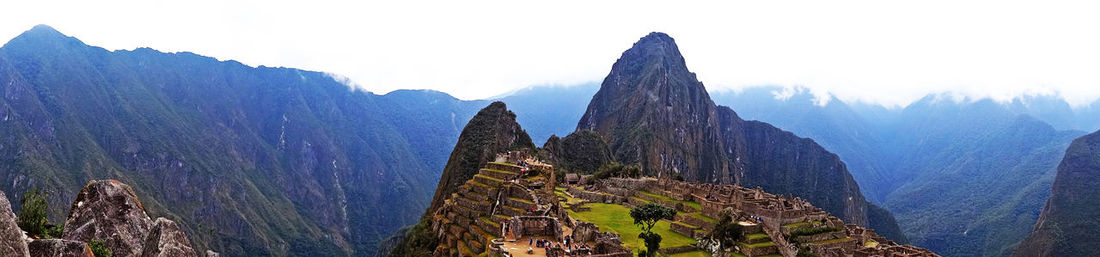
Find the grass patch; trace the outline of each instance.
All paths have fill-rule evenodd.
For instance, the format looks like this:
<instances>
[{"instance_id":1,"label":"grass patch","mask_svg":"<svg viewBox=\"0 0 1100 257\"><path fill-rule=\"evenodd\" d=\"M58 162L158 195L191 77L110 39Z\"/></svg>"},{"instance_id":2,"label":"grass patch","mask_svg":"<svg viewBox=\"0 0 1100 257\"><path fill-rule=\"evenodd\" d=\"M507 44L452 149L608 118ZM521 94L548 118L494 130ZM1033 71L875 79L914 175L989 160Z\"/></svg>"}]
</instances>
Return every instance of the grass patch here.
<instances>
[{"instance_id":1,"label":"grass patch","mask_svg":"<svg viewBox=\"0 0 1100 257\"><path fill-rule=\"evenodd\" d=\"M751 240L766 238L771 238L766 234L762 233L758 233L756 234L751 234L745 235L745 238Z\"/></svg>"},{"instance_id":2,"label":"grass patch","mask_svg":"<svg viewBox=\"0 0 1100 257\"><path fill-rule=\"evenodd\" d=\"M690 215L713 224L717 224L717 220L713 218L706 216L701 213L695 212L697 213L690 213Z\"/></svg>"},{"instance_id":3,"label":"grass patch","mask_svg":"<svg viewBox=\"0 0 1100 257\"><path fill-rule=\"evenodd\" d=\"M745 244L746 247L751 248L758 248L774 246L775 245L774 242L770 241L766 241L768 242L764 242L752 244Z\"/></svg>"},{"instance_id":4,"label":"grass patch","mask_svg":"<svg viewBox=\"0 0 1100 257\"><path fill-rule=\"evenodd\" d=\"M846 238L843 238L828 240L813 242L809 243L811 244L818 245L826 245L830 244L847 242L853 240L853 239L849 237L844 237Z\"/></svg>"},{"instance_id":5,"label":"grass patch","mask_svg":"<svg viewBox=\"0 0 1100 257\"><path fill-rule=\"evenodd\" d=\"M708 253L703 251L692 251L690 252L679 253L670 255L668 256L672 257L708 257L712 256Z\"/></svg>"},{"instance_id":6,"label":"grass patch","mask_svg":"<svg viewBox=\"0 0 1100 257\"><path fill-rule=\"evenodd\" d=\"M800 227L807 226L810 224L806 222L796 222L798 223L794 223L783 225L783 227L790 228L795 228Z\"/></svg>"},{"instance_id":7,"label":"grass patch","mask_svg":"<svg viewBox=\"0 0 1100 257\"><path fill-rule=\"evenodd\" d=\"M487 169L487 168L485 169L481 169L489 172L498 173L509 175L516 175L519 173L508 171L492 169Z\"/></svg>"},{"instance_id":8,"label":"grass patch","mask_svg":"<svg viewBox=\"0 0 1100 257\"><path fill-rule=\"evenodd\" d=\"M640 228L633 224L633 219L629 216L630 209L622 205L599 203L589 203L585 205L591 209L590 211L576 212L569 210L569 215L576 219L587 222L590 222L600 227L602 231L617 233L621 235L624 246L635 251L640 249L644 249L644 242L638 236L642 232ZM660 244L662 248L669 248L690 245L696 243L695 239L677 233L670 230L670 224L667 220L662 220L653 228L653 232L660 234L663 239Z\"/></svg>"}]
</instances>

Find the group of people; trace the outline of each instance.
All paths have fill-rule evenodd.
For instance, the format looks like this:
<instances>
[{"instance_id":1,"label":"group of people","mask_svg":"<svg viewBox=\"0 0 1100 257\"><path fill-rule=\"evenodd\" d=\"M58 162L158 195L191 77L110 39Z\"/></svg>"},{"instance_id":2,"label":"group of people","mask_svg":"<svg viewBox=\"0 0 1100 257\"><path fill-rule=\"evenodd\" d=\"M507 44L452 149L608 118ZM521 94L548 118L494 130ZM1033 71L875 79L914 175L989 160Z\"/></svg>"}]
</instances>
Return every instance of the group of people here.
<instances>
[{"instance_id":1,"label":"group of people","mask_svg":"<svg viewBox=\"0 0 1100 257\"><path fill-rule=\"evenodd\" d=\"M750 218L758 223L763 223L764 221L765 220L761 217L758 217L754 215L750 215Z\"/></svg>"},{"instance_id":2,"label":"group of people","mask_svg":"<svg viewBox=\"0 0 1100 257\"><path fill-rule=\"evenodd\" d=\"M581 244L574 249L574 240L572 236L566 236L562 242L556 243L550 240L529 238L529 245L534 245L534 247L543 248L547 251L549 251L556 246L562 248L564 248L567 252L571 252L575 250L587 251L592 250L585 244ZM533 248L529 248L528 251L529 253L533 252Z\"/></svg>"}]
</instances>

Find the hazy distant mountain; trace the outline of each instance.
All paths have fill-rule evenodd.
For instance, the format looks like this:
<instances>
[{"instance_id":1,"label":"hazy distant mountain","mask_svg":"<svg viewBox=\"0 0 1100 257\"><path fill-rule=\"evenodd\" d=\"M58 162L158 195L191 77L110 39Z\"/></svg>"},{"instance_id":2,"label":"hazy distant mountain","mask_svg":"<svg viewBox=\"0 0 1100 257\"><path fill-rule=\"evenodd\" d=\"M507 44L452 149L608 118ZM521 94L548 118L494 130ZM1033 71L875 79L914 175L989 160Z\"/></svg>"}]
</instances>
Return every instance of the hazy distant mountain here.
<instances>
[{"instance_id":1,"label":"hazy distant mountain","mask_svg":"<svg viewBox=\"0 0 1100 257\"><path fill-rule=\"evenodd\" d=\"M685 62L672 38L662 33L651 33L638 41L617 60L592 100L577 126L577 130L593 130L606 140L615 160L624 163L641 165L646 174L670 176L678 173L688 180L716 183L737 183L749 187L762 187L765 191L801 197L849 222L874 228L881 234L897 241L906 242L890 214L867 202L841 160L810 139L801 138L762 122L742 120L731 108L715 105L702 84L686 67Z\"/></svg>"},{"instance_id":2,"label":"hazy distant mountain","mask_svg":"<svg viewBox=\"0 0 1100 257\"><path fill-rule=\"evenodd\" d=\"M782 99L777 98L784 90L778 87L752 87L738 92L730 91L717 91L710 94L716 103L726 105L737 111L739 115L747 120L760 120L792 132L799 136L813 139L826 149L839 155L846 164L849 171L860 186L865 196L872 202L883 202L890 189L884 187L894 179L876 158L881 157L867 154L882 151L886 143L866 119L841 101L829 101L827 105L821 106L815 104L813 95L803 90L789 91L791 94Z\"/></svg>"},{"instance_id":3,"label":"hazy distant mountain","mask_svg":"<svg viewBox=\"0 0 1100 257\"><path fill-rule=\"evenodd\" d=\"M764 120L800 135L813 138L828 149L835 151L849 164L849 169L865 191L876 195L894 214L912 243L948 256L1005 256L1011 245L1025 236L1038 214L1039 207L1046 196L1060 152L1080 131L1060 131L1026 113L1050 113L1036 110L1036 106L1021 108L1022 99L1012 103L997 103L989 100L957 102L944 95L931 95L902 109L890 109L868 104L848 104L834 98L823 106L813 104L813 96L804 90L795 90L795 94L776 97L784 89L775 87L748 88L740 92L719 92L714 94L716 102L733 105L743 117ZM1047 119L1054 120L1056 116L1047 114Z\"/></svg>"},{"instance_id":4,"label":"hazy distant mountain","mask_svg":"<svg viewBox=\"0 0 1100 257\"><path fill-rule=\"evenodd\" d=\"M427 91L398 91L383 96L355 90L325 74L288 68L251 67L232 61L221 61L189 53L168 54L145 48L128 51L110 51L86 45L45 26L37 26L0 47L0 152L0 186L17 203L19 193L36 186L50 191L51 220L62 220L77 191L90 179L117 179L135 187L149 213L179 221L198 249L213 249L228 256L283 255L311 256L372 255L377 242L405 224L412 224L422 214L460 129L483 104L458 100L445 94Z\"/></svg>"},{"instance_id":5,"label":"hazy distant mountain","mask_svg":"<svg viewBox=\"0 0 1100 257\"><path fill-rule=\"evenodd\" d=\"M1096 217L1100 210L1100 194L1097 190L1100 186L1100 131L1075 139L1065 152L1064 157L1058 167L1051 194L1045 205L1032 233L1020 243L1015 252L1015 256L1091 256L1100 251L1100 237L1095 233L1100 227L1100 218Z\"/></svg>"},{"instance_id":6,"label":"hazy distant mountain","mask_svg":"<svg viewBox=\"0 0 1100 257\"><path fill-rule=\"evenodd\" d=\"M561 137L567 135L575 129L575 125L583 113L588 102L599 88L599 83L585 83L584 84L564 86L535 86L522 89L497 99L508 104L511 110L517 114L517 121L524 126L536 145L544 144L551 135L557 135Z\"/></svg>"}]
</instances>

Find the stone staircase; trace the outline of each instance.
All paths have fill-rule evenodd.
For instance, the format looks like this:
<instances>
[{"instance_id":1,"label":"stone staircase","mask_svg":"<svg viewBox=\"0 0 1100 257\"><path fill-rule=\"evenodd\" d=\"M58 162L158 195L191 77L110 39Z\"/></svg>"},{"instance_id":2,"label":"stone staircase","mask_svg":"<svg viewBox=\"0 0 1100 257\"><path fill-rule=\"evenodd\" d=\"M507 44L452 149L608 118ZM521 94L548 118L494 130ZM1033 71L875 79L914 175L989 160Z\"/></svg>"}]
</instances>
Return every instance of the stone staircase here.
<instances>
[{"instance_id":1,"label":"stone staircase","mask_svg":"<svg viewBox=\"0 0 1100 257\"><path fill-rule=\"evenodd\" d=\"M519 177L522 167L505 163L488 163L479 173L459 187L446 202L445 212L436 216L442 228L441 243L437 250L445 255L478 256L486 252L491 240L503 237L501 224L508 221L512 216L525 215L535 204L531 198L534 194L525 188L509 182Z\"/></svg>"}]
</instances>

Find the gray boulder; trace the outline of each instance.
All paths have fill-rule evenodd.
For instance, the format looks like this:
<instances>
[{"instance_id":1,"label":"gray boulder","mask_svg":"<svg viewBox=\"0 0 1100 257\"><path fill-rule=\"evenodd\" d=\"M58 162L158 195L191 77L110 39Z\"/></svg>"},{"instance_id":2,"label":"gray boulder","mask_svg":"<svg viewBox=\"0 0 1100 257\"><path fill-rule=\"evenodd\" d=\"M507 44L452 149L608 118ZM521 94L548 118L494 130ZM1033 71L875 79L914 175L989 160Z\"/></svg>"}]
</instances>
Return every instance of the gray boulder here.
<instances>
[{"instance_id":1,"label":"gray boulder","mask_svg":"<svg viewBox=\"0 0 1100 257\"><path fill-rule=\"evenodd\" d=\"M32 241L29 246L31 256L66 257L92 257L94 256L87 244L84 242L71 240L57 239L38 239Z\"/></svg>"},{"instance_id":2,"label":"gray boulder","mask_svg":"<svg viewBox=\"0 0 1100 257\"><path fill-rule=\"evenodd\" d=\"M29 256L28 247L24 233L18 226L16 220L16 216L12 211L11 206L4 192L0 190L0 257L22 257Z\"/></svg>"},{"instance_id":3,"label":"gray boulder","mask_svg":"<svg viewBox=\"0 0 1100 257\"><path fill-rule=\"evenodd\" d=\"M62 235L64 239L88 242L94 239L103 241L105 246L112 252L112 256L121 257L136 257L141 255L144 246L145 236L152 226L152 222L146 213L137 195L131 187L115 180L92 180L79 193L73 203Z\"/></svg>"},{"instance_id":4,"label":"gray boulder","mask_svg":"<svg viewBox=\"0 0 1100 257\"><path fill-rule=\"evenodd\" d=\"M152 228L148 233L145 240L142 257L194 257L196 254L187 236L183 233L175 222L164 218L157 218Z\"/></svg>"}]
</instances>

